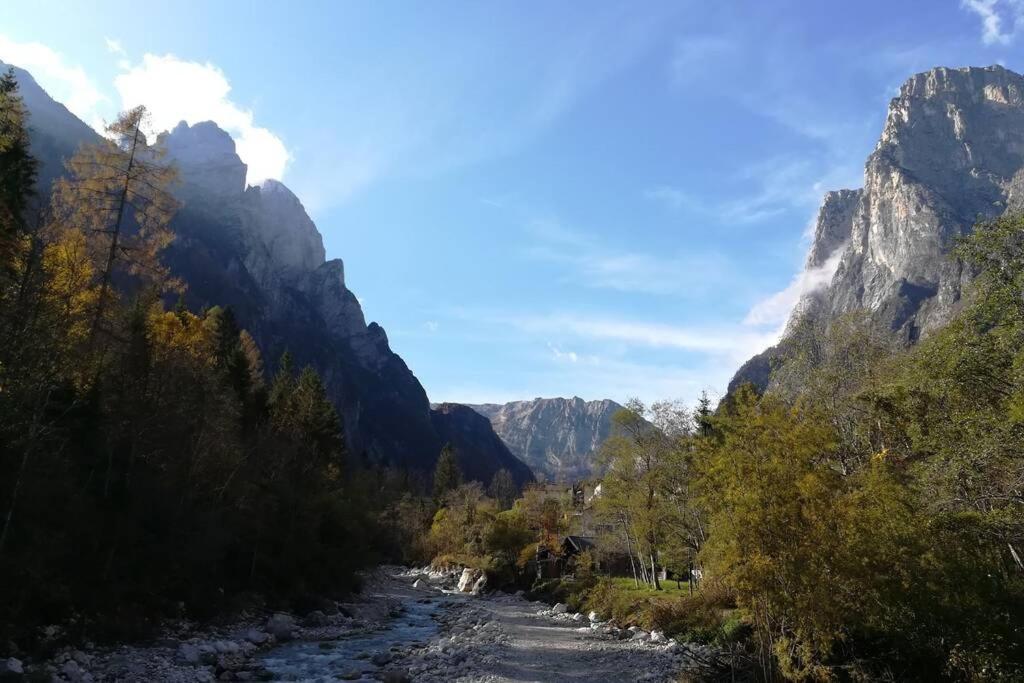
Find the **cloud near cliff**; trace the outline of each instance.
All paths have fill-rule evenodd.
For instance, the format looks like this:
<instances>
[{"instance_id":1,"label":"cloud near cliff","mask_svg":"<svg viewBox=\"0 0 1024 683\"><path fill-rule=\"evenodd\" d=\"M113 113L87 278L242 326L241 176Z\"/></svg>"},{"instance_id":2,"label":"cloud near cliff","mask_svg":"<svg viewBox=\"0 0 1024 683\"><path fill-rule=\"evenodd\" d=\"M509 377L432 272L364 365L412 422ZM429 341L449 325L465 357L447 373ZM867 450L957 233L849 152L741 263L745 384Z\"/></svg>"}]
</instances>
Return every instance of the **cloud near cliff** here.
<instances>
[{"instance_id":1,"label":"cloud near cliff","mask_svg":"<svg viewBox=\"0 0 1024 683\"><path fill-rule=\"evenodd\" d=\"M802 297L827 286L831 281L839 265L846 243L837 248L820 267L807 268L796 275L787 287L757 302L746 315L743 324L753 326L780 326L784 325L793 309Z\"/></svg>"},{"instance_id":2,"label":"cloud near cliff","mask_svg":"<svg viewBox=\"0 0 1024 683\"><path fill-rule=\"evenodd\" d=\"M18 42L0 34L0 60L27 70L56 99L61 102L73 113L84 121L95 127L102 127L102 121L99 116L98 107L108 101L94 81L89 77L81 66L69 63L63 54L43 44L36 42Z\"/></svg>"},{"instance_id":3,"label":"cloud near cliff","mask_svg":"<svg viewBox=\"0 0 1024 683\"><path fill-rule=\"evenodd\" d=\"M179 121L184 120L191 124L211 119L231 134L236 143L238 154L248 166L248 182L252 184L267 178L282 180L291 157L282 139L268 129L255 124L253 112L240 106L229 98L231 87L225 73L213 64L188 61L169 54L161 56L146 54L139 63L131 65L115 78L114 84L120 96L124 109L144 103L151 113L153 130L160 131L172 129Z\"/></svg>"}]
</instances>

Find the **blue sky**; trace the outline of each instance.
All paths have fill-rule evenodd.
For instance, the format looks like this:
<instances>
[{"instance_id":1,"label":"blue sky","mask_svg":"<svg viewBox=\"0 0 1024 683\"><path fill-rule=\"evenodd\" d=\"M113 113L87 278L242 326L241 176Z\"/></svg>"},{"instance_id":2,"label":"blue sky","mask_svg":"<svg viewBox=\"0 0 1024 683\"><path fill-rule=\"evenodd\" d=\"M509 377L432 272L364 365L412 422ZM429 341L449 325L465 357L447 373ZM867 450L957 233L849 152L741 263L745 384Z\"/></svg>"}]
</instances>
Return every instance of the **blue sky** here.
<instances>
[{"instance_id":1,"label":"blue sky","mask_svg":"<svg viewBox=\"0 0 1024 683\"><path fill-rule=\"evenodd\" d=\"M0 23L0 59L29 68L51 93L92 124L139 100L152 108L156 125L214 118L232 133L253 175L280 177L301 197L323 234L328 256L345 259L348 284L436 400L479 402L561 395L591 398L694 398L703 388L718 395L739 363L774 340L796 295L819 280L802 271L809 227L824 190L860 186L863 164L881 130L887 103L907 76L930 67L1001 64L1020 70L1024 10L1022 0L733 2L144 2L133 5L129 22L123 2L6 2Z\"/></svg>"}]
</instances>

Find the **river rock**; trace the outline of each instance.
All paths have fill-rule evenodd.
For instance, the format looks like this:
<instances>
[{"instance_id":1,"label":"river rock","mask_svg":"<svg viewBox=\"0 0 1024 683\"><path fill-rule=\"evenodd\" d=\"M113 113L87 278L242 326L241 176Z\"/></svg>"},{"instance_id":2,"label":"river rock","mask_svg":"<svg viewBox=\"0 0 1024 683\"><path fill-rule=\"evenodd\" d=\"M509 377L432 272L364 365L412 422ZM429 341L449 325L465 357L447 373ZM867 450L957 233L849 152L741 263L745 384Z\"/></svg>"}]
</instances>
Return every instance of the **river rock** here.
<instances>
[{"instance_id":1,"label":"river rock","mask_svg":"<svg viewBox=\"0 0 1024 683\"><path fill-rule=\"evenodd\" d=\"M413 584L413 588L419 589L422 588L426 588L427 584L421 579L417 579Z\"/></svg>"},{"instance_id":2,"label":"river rock","mask_svg":"<svg viewBox=\"0 0 1024 683\"><path fill-rule=\"evenodd\" d=\"M290 615L283 613L276 613L268 620L265 629L279 641L285 641L289 640L293 637L296 626L295 619Z\"/></svg>"},{"instance_id":3,"label":"river rock","mask_svg":"<svg viewBox=\"0 0 1024 683\"><path fill-rule=\"evenodd\" d=\"M61 673L66 679L72 683L83 683L87 680L91 681L92 677L82 670L81 666L74 659L70 659L64 663L61 669Z\"/></svg>"},{"instance_id":4,"label":"river rock","mask_svg":"<svg viewBox=\"0 0 1024 683\"><path fill-rule=\"evenodd\" d=\"M652 630L650 634L650 642L657 644L666 643L667 639L664 633L656 630Z\"/></svg>"},{"instance_id":5,"label":"river rock","mask_svg":"<svg viewBox=\"0 0 1024 683\"><path fill-rule=\"evenodd\" d=\"M177 654L179 660L188 664L195 665L199 664L201 655L199 648L192 644L188 643L184 643L179 646Z\"/></svg>"},{"instance_id":6,"label":"river rock","mask_svg":"<svg viewBox=\"0 0 1024 683\"><path fill-rule=\"evenodd\" d=\"M600 621L599 614L595 611L590 611L588 615L589 622L595 623Z\"/></svg>"},{"instance_id":7,"label":"river rock","mask_svg":"<svg viewBox=\"0 0 1024 683\"><path fill-rule=\"evenodd\" d=\"M0 678L9 677L21 677L24 673L24 668L21 660L11 657L2 662L0 665Z\"/></svg>"},{"instance_id":8,"label":"river rock","mask_svg":"<svg viewBox=\"0 0 1024 683\"><path fill-rule=\"evenodd\" d=\"M639 629L634 632L631 639L636 641L640 641L647 640L651 635L645 631Z\"/></svg>"},{"instance_id":9,"label":"river rock","mask_svg":"<svg viewBox=\"0 0 1024 683\"><path fill-rule=\"evenodd\" d=\"M568 605L564 603L557 603L551 610L553 614L563 614L567 613L568 609Z\"/></svg>"},{"instance_id":10,"label":"river rock","mask_svg":"<svg viewBox=\"0 0 1024 683\"><path fill-rule=\"evenodd\" d=\"M480 576L479 570L473 569L468 567L463 570L457 585L457 590L460 592L470 592L473 586Z\"/></svg>"},{"instance_id":11,"label":"river rock","mask_svg":"<svg viewBox=\"0 0 1024 683\"><path fill-rule=\"evenodd\" d=\"M261 645L267 642L270 637L269 634L254 628L248 630L245 635L245 640L257 646Z\"/></svg>"},{"instance_id":12,"label":"river rock","mask_svg":"<svg viewBox=\"0 0 1024 683\"><path fill-rule=\"evenodd\" d=\"M487 581L486 574L481 572L479 577L473 585L471 592L475 595L479 595L487 585Z\"/></svg>"},{"instance_id":13,"label":"river rock","mask_svg":"<svg viewBox=\"0 0 1024 683\"><path fill-rule=\"evenodd\" d=\"M321 610L314 610L305 616L303 622L306 627L318 627L327 625L329 622L327 615Z\"/></svg>"},{"instance_id":14,"label":"river rock","mask_svg":"<svg viewBox=\"0 0 1024 683\"><path fill-rule=\"evenodd\" d=\"M392 658L391 654L385 652L381 652L373 655L370 659L371 663L377 666L383 666L391 662Z\"/></svg>"}]
</instances>

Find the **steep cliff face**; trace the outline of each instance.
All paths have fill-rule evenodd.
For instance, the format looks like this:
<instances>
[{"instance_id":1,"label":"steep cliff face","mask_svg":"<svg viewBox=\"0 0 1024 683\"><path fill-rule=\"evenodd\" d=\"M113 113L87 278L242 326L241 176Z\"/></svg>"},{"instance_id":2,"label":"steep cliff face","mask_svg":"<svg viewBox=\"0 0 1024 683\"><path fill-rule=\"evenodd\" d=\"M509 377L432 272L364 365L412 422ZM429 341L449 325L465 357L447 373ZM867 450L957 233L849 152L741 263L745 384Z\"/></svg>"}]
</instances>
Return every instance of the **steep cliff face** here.
<instances>
[{"instance_id":1,"label":"steep cliff face","mask_svg":"<svg viewBox=\"0 0 1024 683\"><path fill-rule=\"evenodd\" d=\"M350 451L359 459L432 470L443 444L449 441L474 462L471 476L487 483L501 466L513 470L520 482L533 479L529 469L510 454L484 420L483 431L476 414L452 413L433 416L425 391L403 360L391 350L385 331L375 323L367 323L356 296L347 288L342 260L327 261L321 235L296 196L279 181L267 181L257 187L246 187L246 166L237 155L233 139L211 121L188 125L183 122L156 140L180 173L174 189L183 206L173 220L175 239L163 256L174 273L187 283L186 304L196 310L212 305L231 306L239 321L257 339L270 371L284 350L292 353L298 366L310 364L320 372L343 421ZM97 140L99 136L46 94L25 71L15 71L30 117L32 149L43 163L40 188L45 193L79 145Z\"/></svg>"},{"instance_id":2,"label":"steep cliff face","mask_svg":"<svg viewBox=\"0 0 1024 683\"><path fill-rule=\"evenodd\" d=\"M495 430L512 452L529 465L533 471L551 480L571 481L588 477L593 471L595 452L612 431L611 417L623 407L611 400L585 401L579 397L546 399L540 398L503 404L485 404L469 406L489 419Z\"/></svg>"},{"instance_id":3,"label":"steep cliff face","mask_svg":"<svg viewBox=\"0 0 1024 683\"><path fill-rule=\"evenodd\" d=\"M189 126L183 123L158 139L182 177L177 191L185 204L174 221L178 237L167 257L189 285L187 300L195 308L218 303L232 305L243 325L251 329L272 363L287 349L300 364L312 364L322 375L343 419L352 452L371 460L431 468L443 443L432 424L427 394L401 358L391 350L384 330L375 323L367 324L357 298L346 286L342 260L326 261L322 238L297 197L279 181L268 181L259 186L245 187L246 167L237 155L231 137L210 121Z\"/></svg>"},{"instance_id":4,"label":"steep cliff face","mask_svg":"<svg viewBox=\"0 0 1024 683\"><path fill-rule=\"evenodd\" d=\"M804 316L827 321L854 310L865 310L901 344L913 344L923 335L945 324L957 312L963 292L973 275L949 254L958 237L969 233L976 221L993 218L1022 203L1024 180L1024 78L998 65L984 68L938 68L910 77L890 104L880 140L866 162L863 189L828 193L820 211L806 268L836 268L827 285L806 294L791 316L790 325ZM750 360L737 374L730 387L746 380L765 385L768 364L784 362L786 335L779 346Z\"/></svg>"},{"instance_id":5,"label":"steep cliff face","mask_svg":"<svg viewBox=\"0 0 1024 683\"><path fill-rule=\"evenodd\" d=\"M36 82L28 72L0 61L0 71L5 72L12 67L19 86L19 94L22 98L29 114L28 121L32 154L40 163L37 180L39 189L44 193L49 191L53 181L63 173L63 161L74 153L80 145L94 142L99 139L98 133L76 117L63 105L52 99Z\"/></svg>"},{"instance_id":6,"label":"steep cliff face","mask_svg":"<svg viewBox=\"0 0 1024 683\"><path fill-rule=\"evenodd\" d=\"M509 470L517 484L521 486L534 478L531 469L519 458L515 456L496 433L488 419L467 406L445 402L435 407L432 414L433 423L443 441L453 444L459 465L465 477L489 482L494 472L503 468Z\"/></svg>"}]
</instances>

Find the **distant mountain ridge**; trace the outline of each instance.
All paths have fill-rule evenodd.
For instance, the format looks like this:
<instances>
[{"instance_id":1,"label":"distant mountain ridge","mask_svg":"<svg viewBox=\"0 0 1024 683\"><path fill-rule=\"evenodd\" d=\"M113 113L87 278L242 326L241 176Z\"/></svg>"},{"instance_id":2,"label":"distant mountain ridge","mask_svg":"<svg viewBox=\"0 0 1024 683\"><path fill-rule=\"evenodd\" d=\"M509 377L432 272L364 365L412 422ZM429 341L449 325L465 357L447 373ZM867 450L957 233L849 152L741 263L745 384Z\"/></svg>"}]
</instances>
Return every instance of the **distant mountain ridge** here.
<instances>
[{"instance_id":1,"label":"distant mountain ridge","mask_svg":"<svg viewBox=\"0 0 1024 683\"><path fill-rule=\"evenodd\" d=\"M450 441L466 462L464 469L486 484L498 469L509 469L520 484L534 479L530 470L507 451L485 421L478 421L476 413L433 413L424 389L402 359L391 350L384 330L375 322L367 324L356 296L346 287L343 261L326 259L321 235L298 199L284 184L274 180L246 187L246 166L237 155L233 139L213 122L183 123L156 138L180 171L180 183L173 189L183 205L171 224L176 238L162 256L174 274L186 283L185 303L195 311L212 305L231 306L239 322L257 340L270 372L283 352L291 352L297 366L312 365L320 373L343 422L350 453L361 460L431 471L444 444ZM44 195L63 170L63 163L82 144L98 141L99 135L53 99L23 69L14 69L27 110L32 152L41 162L39 189Z\"/></svg>"},{"instance_id":2,"label":"distant mountain ridge","mask_svg":"<svg viewBox=\"0 0 1024 683\"><path fill-rule=\"evenodd\" d=\"M866 161L863 188L826 193L817 218L814 239L806 264L807 270L835 267L825 286L805 294L793 312L781 342L746 362L733 377L729 391L748 381L763 389L771 386L777 369L787 361L794 326L802 320L826 323L852 311L863 310L899 345L912 345L923 335L944 325L959 309L964 290L975 274L949 255L959 236L971 233L975 223L1024 208L1024 77L1001 66L934 69L910 77L889 104L886 121L876 148Z\"/></svg>"},{"instance_id":3,"label":"distant mountain ridge","mask_svg":"<svg viewBox=\"0 0 1024 683\"><path fill-rule=\"evenodd\" d=\"M527 464L538 475L550 480L573 481L590 477L594 472L596 453L600 446L612 433L612 416L624 407L609 399L589 401L574 397L570 398L538 398L501 404L470 404L469 407L489 419L494 429L513 453Z\"/></svg>"}]
</instances>

